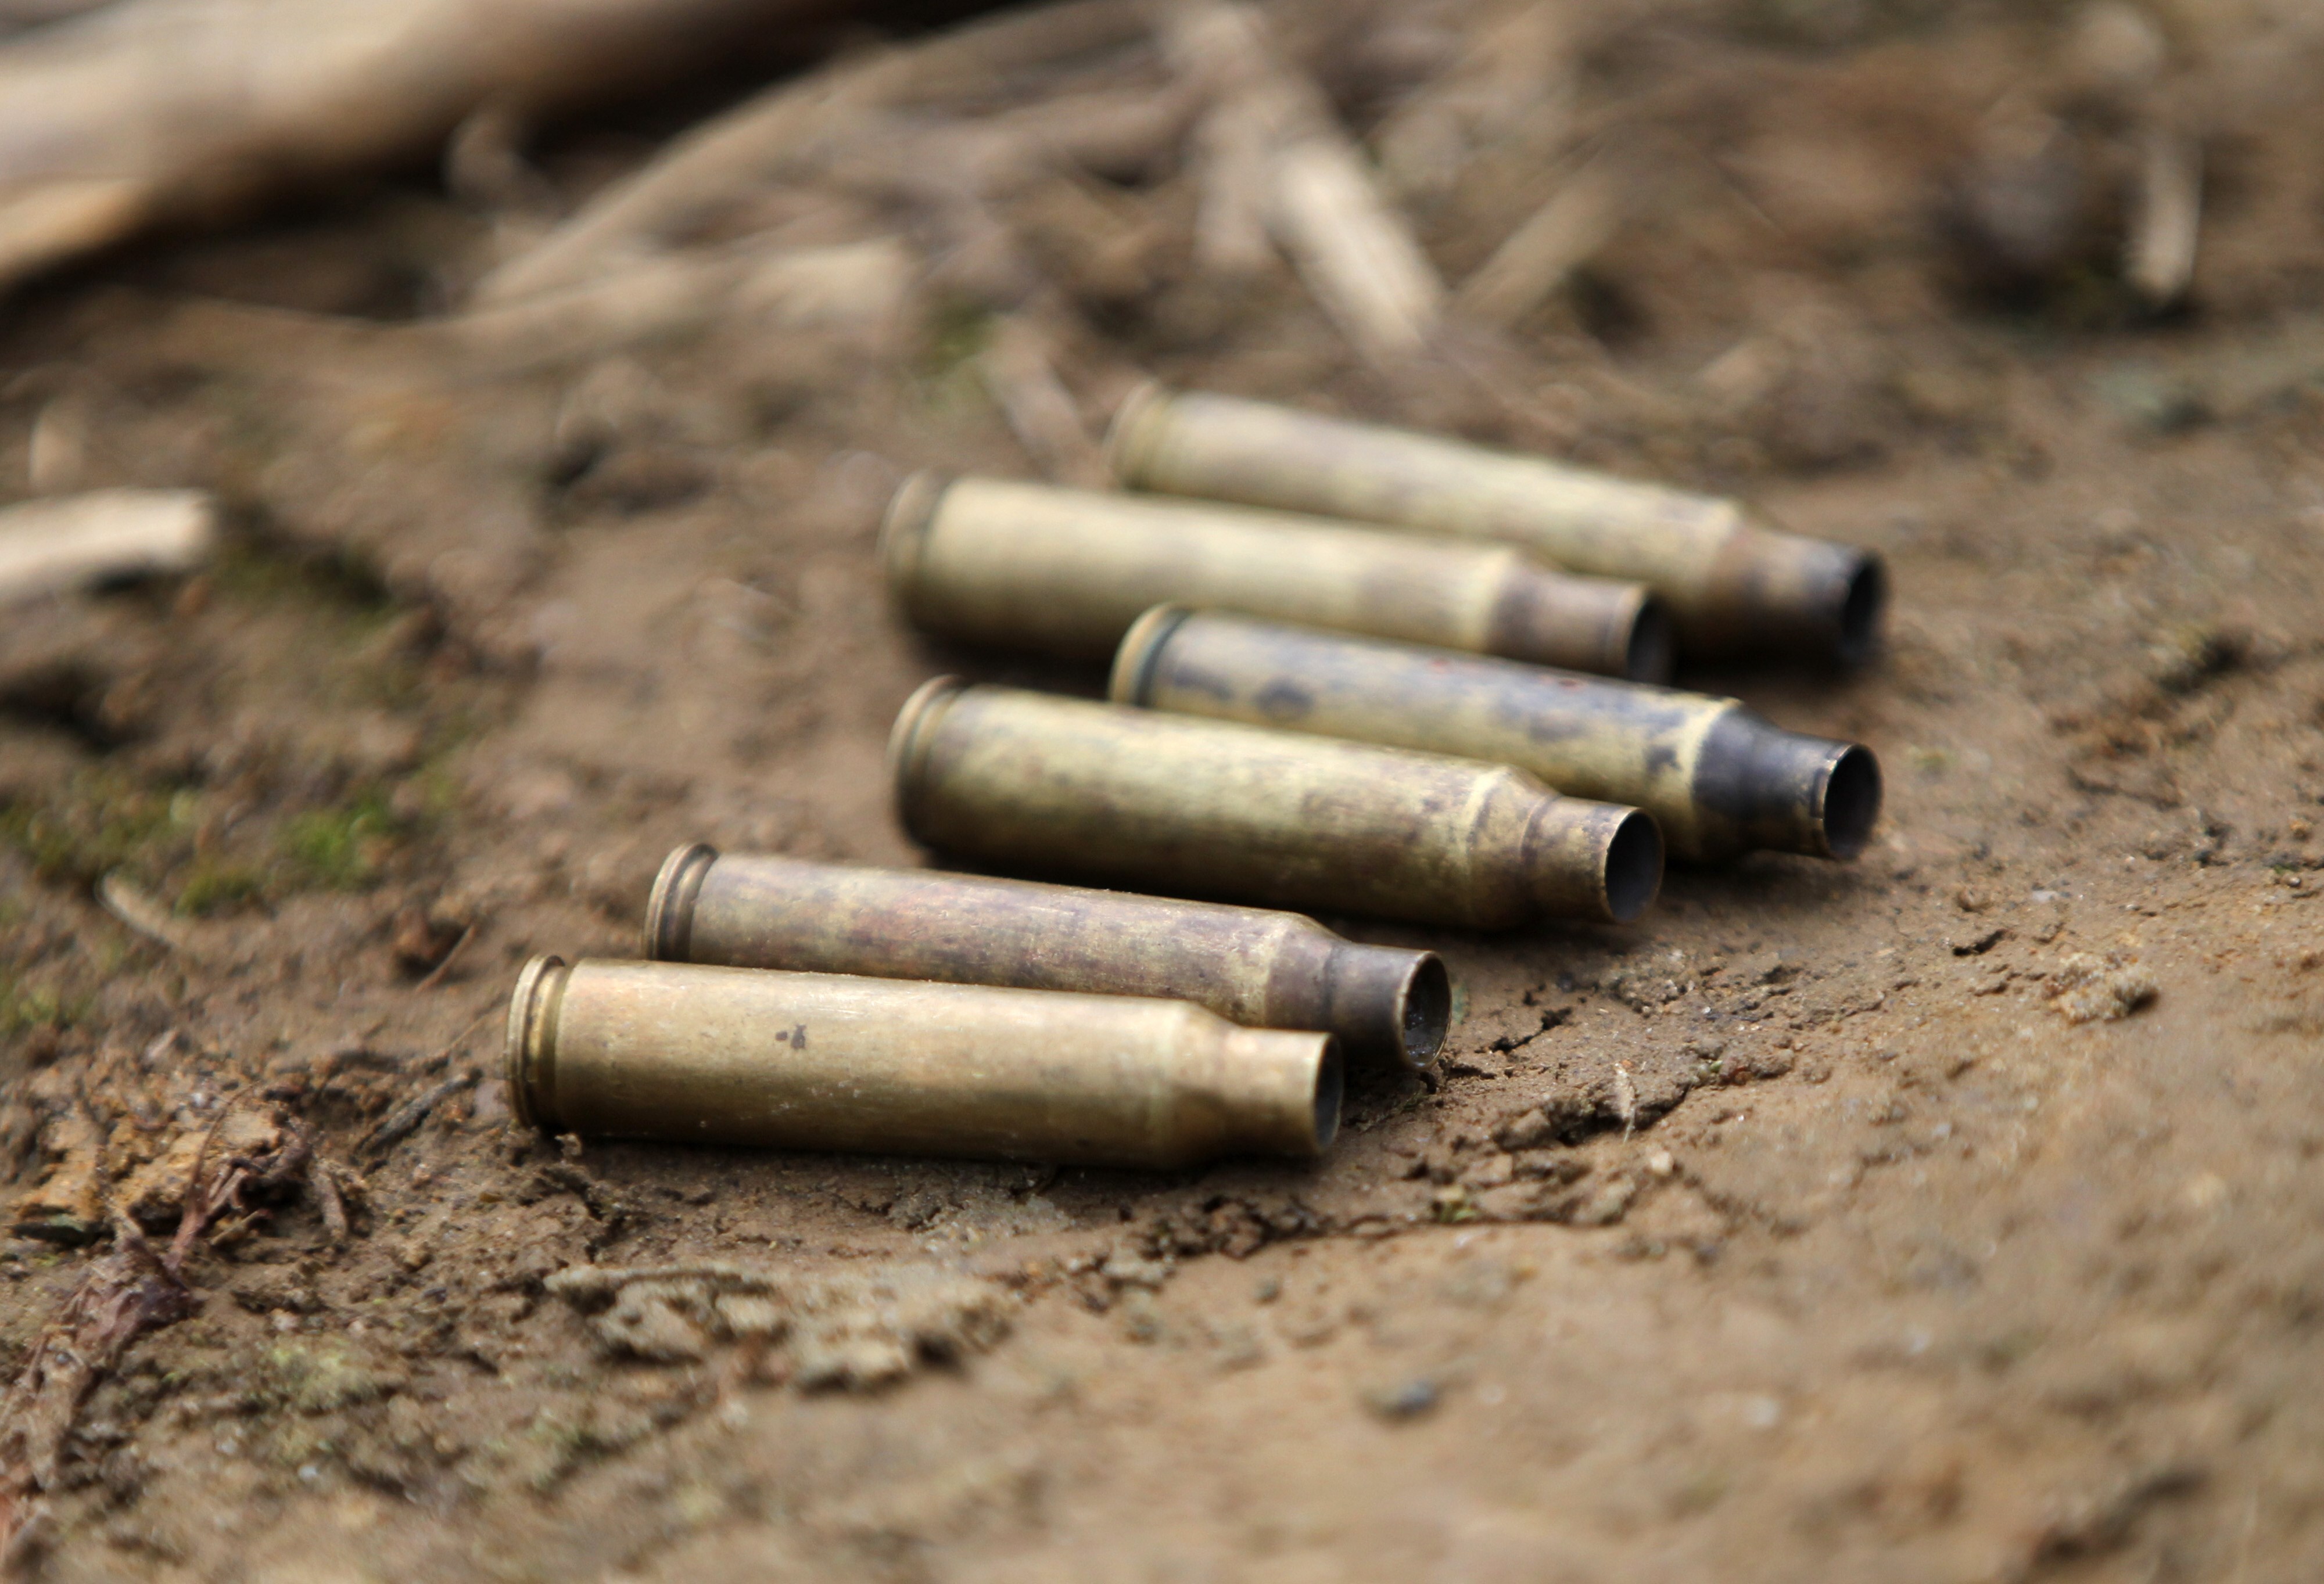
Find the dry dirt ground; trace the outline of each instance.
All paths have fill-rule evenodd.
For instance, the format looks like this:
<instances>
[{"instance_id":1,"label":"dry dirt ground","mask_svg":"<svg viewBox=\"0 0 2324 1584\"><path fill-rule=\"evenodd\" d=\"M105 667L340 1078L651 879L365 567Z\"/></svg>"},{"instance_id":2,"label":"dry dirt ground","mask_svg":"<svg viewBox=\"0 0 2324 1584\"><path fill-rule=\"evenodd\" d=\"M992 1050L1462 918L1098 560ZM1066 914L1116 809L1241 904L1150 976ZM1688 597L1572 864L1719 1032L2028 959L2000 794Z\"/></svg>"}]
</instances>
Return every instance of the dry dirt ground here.
<instances>
[{"instance_id":1,"label":"dry dirt ground","mask_svg":"<svg viewBox=\"0 0 2324 1584\"><path fill-rule=\"evenodd\" d=\"M228 1215L189 1260L193 1312L139 1340L82 1408L17 1561L45 1578L189 1579L2314 1579L2324 1564L2324 60L2301 9L1748 4L1575 7L1547 143L1453 117L1466 161L1404 200L1436 262L1456 281L1583 158L1618 160L1629 218L1552 302L1489 345L1388 374L1360 363L1284 271L1222 289L1189 268L1190 180L1177 164L1025 187L996 203L999 263L892 190L844 201L935 262L898 342L868 349L752 326L477 374L405 336L523 232L641 161L695 106L652 106L538 139L524 179L493 191L417 173L234 232L169 239L20 296L0 326L0 492L198 483L231 504L232 548L207 574L8 613L0 648L0 1168L15 1232L0 1248L0 1373L14 1376L106 1242L95 1183L166 1231L188 1147L235 1094L309 1130L352 1224L335 1238L312 1171ZM1314 1169L1234 1163L1185 1177L538 1140L512 1129L496 1068L503 999L529 953L629 953L653 868L678 841L912 863L883 798L881 741L899 701L940 668L1093 692L1100 679L931 648L888 612L871 548L877 507L908 467L1034 471L976 374L998 312L1030 305L1090 425L1139 373L1519 443L1755 498L1797 529L1878 546L1897 589L1889 650L1863 675L1695 674L1794 726L1872 743L1890 777L1883 834L1854 865L1774 857L1673 875L1640 926L1473 937L1329 921L1448 956L1464 1007L1437 1087L1360 1085L1340 1145ZM1324 5L1272 13L1357 133L1376 139L1510 8ZM2185 307L2142 314L2115 262L2143 126L2199 136L2207 164L2204 247ZM1150 87L1160 68L1133 50L1074 80Z\"/></svg>"}]
</instances>

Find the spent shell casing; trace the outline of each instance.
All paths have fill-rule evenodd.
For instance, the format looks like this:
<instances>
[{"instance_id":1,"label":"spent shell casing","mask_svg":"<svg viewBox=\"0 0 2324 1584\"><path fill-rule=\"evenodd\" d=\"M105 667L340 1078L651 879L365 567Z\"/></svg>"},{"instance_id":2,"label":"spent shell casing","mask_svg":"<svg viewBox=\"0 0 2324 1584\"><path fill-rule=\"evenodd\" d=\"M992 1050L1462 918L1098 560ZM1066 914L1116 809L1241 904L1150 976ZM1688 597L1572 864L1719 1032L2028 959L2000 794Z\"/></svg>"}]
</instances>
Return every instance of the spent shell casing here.
<instances>
[{"instance_id":1,"label":"spent shell casing","mask_svg":"<svg viewBox=\"0 0 2324 1584\"><path fill-rule=\"evenodd\" d=\"M1190 1000L1245 1027L1322 1030L1335 1036L1351 1061L1424 1069L1440 1048L1451 1015L1450 981L1436 953L1350 942L1300 914L986 877L830 863L780 855L728 854L697 843L672 852L650 896L644 935L645 955L659 960Z\"/></svg>"},{"instance_id":2,"label":"spent shell casing","mask_svg":"<svg viewBox=\"0 0 2324 1584\"><path fill-rule=\"evenodd\" d=\"M505 1045L506 1074L518 1118L546 1131L676 1141L1174 1169L1231 1153L1314 1156L1335 1135L1342 1086L1339 1055L1328 1033L1244 1029L1188 1002L686 964L538 958L523 970L512 1001Z\"/></svg>"},{"instance_id":3,"label":"spent shell casing","mask_svg":"<svg viewBox=\"0 0 2324 1584\"><path fill-rule=\"evenodd\" d=\"M1660 885L1663 844L1651 817L1634 809L1555 796L1531 776L1504 766L939 678L922 687L901 711L889 745L901 824L913 838L939 852L1054 875L1145 885L1169 891L1475 927L1508 927L1540 915L1627 923L1649 905Z\"/></svg>"},{"instance_id":4,"label":"spent shell casing","mask_svg":"<svg viewBox=\"0 0 2324 1584\"><path fill-rule=\"evenodd\" d=\"M1108 657L1138 614L1157 603L1177 602L1234 609L1272 618L1648 680L1667 677L1673 646L1662 604L1640 584L1561 574L1516 548L1432 539L1361 525L1192 502L1168 501L992 479L920 474L904 482L890 504L881 533L890 587L917 625L964 640L1084 659Z\"/></svg>"},{"instance_id":5,"label":"spent shell casing","mask_svg":"<svg viewBox=\"0 0 2324 1584\"><path fill-rule=\"evenodd\" d=\"M1394 525L1415 531L1517 544L1570 571L1644 583L1665 600L1680 649L1689 655L1786 653L1858 664L1875 649L1886 596L1886 569L1874 552L1774 530L1736 502L1628 480L1452 439L1314 415L1250 401L1146 387L1119 410L1108 446L1115 474L1130 487ZM1178 597L1182 603L1225 603Z\"/></svg>"},{"instance_id":6,"label":"spent shell casing","mask_svg":"<svg viewBox=\"0 0 2324 1584\"><path fill-rule=\"evenodd\" d=\"M1883 786L1877 760L1867 747L1781 730L1737 700L1566 673L1482 657L1287 626L1238 615L1166 606L1147 613L1123 640L1110 692L1116 703L1506 763L1528 772L1562 793L1637 806L1654 815L1673 854L1700 861L1764 848L1845 860L1860 852L1879 815Z\"/></svg>"}]
</instances>

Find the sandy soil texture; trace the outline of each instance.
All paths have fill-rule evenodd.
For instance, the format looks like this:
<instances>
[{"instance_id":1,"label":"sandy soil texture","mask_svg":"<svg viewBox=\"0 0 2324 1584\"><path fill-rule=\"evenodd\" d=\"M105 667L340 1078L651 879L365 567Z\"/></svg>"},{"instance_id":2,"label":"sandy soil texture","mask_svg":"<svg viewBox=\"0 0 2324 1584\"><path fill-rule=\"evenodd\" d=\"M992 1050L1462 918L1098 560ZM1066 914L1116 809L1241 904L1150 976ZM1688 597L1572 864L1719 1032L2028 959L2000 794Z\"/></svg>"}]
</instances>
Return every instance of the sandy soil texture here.
<instances>
[{"instance_id":1,"label":"sandy soil texture","mask_svg":"<svg viewBox=\"0 0 2324 1584\"><path fill-rule=\"evenodd\" d=\"M474 290L716 104L657 101L357 187L263 225L168 238L41 284L0 307L0 496L195 484L226 503L228 546L208 570L0 613L0 1377L60 1368L59 1317L95 1271L158 1307L74 1414L17 1386L0 1456L51 1435L14 1560L53 1579L488 1579L2301 1580L2324 1561L2324 32L2296 5L1946 5L1893 0L1281 5L1263 14L1454 293L1433 351L1364 353L1280 254L1206 232L1204 120L1181 57L1138 37L844 124L820 153L688 216L642 294L490 318ZM1183 1176L540 1140L512 1127L497 1063L505 997L529 954L631 954L653 870L679 842L904 863L881 761L896 706L938 670L1095 694L1102 676L932 645L890 612L872 547L880 507L918 466L1086 479L1110 407L1144 375L1506 442L1752 499L1799 530L1877 546L1895 576L1891 642L1861 675L1689 671L1793 727L1871 743L1887 769L1888 812L1865 857L1676 870L1640 925L1469 936L1329 918L1350 935L1443 952L1460 990L1440 1083L1360 1082L1341 1143L1314 1168L1235 1163ZM2154 256L2154 207L2187 149L2201 170L2200 243L2183 299ZM177 1287L143 1264L105 1205L162 1247L208 1193ZM1528 218L1565 201L1489 293L1462 289Z\"/></svg>"}]
</instances>

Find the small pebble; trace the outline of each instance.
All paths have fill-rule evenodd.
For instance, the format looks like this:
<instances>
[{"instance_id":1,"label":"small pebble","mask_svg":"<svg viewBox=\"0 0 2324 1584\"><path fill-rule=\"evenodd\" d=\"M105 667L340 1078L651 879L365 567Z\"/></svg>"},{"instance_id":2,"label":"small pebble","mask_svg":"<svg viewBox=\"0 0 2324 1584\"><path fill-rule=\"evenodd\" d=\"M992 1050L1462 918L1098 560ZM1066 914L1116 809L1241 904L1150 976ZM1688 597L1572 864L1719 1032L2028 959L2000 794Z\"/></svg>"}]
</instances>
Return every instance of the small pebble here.
<instances>
[{"instance_id":1,"label":"small pebble","mask_svg":"<svg viewBox=\"0 0 2324 1584\"><path fill-rule=\"evenodd\" d=\"M1440 1398L1440 1388L1433 1379L1423 1377L1368 1389L1363 1395L1363 1403L1371 1412L1385 1420L1398 1421L1413 1419L1426 1414L1435 1407Z\"/></svg>"}]
</instances>

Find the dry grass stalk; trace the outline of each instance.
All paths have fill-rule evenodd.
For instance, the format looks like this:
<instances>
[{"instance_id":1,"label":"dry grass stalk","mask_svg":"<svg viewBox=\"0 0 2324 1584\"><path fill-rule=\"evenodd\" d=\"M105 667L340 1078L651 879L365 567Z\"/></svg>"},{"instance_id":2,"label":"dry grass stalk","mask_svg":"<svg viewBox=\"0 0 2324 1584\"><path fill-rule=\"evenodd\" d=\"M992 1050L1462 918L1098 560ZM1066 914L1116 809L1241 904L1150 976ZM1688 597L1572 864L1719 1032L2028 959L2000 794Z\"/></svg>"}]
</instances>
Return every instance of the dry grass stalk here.
<instances>
[{"instance_id":1,"label":"dry grass stalk","mask_svg":"<svg viewBox=\"0 0 2324 1584\"><path fill-rule=\"evenodd\" d=\"M121 0L118 5L0 43L0 287L161 222L214 218L272 194L430 148L486 103L527 118L611 90L634 90L717 50L744 23L827 14L832 0Z\"/></svg>"},{"instance_id":2,"label":"dry grass stalk","mask_svg":"<svg viewBox=\"0 0 2324 1584\"><path fill-rule=\"evenodd\" d=\"M1144 0L1079 0L964 28L911 47L886 51L778 87L680 138L641 172L613 186L536 245L493 271L475 289L479 303L503 302L579 284L604 272L614 260L664 244L742 195L808 170L826 158L834 141L881 112L973 92L988 94L1005 78L1143 39L1148 30Z\"/></svg>"},{"instance_id":3,"label":"dry grass stalk","mask_svg":"<svg viewBox=\"0 0 2324 1584\"><path fill-rule=\"evenodd\" d=\"M57 499L37 500L0 510L0 608L124 576L188 572L207 560L216 545L217 516L214 502L201 492L115 489Z\"/></svg>"},{"instance_id":4,"label":"dry grass stalk","mask_svg":"<svg viewBox=\"0 0 2324 1584\"><path fill-rule=\"evenodd\" d=\"M188 930L158 901L117 871L106 874L97 887L97 898L107 912L135 933L173 951L186 950L189 938Z\"/></svg>"},{"instance_id":5,"label":"dry grass stalk","mask_svg":"<svg viewBox=\"0 0 2324 1584\"><path fill-rule=\"evenodd\" d=\"M585 284L515 302L482 307L447 319L381 333L383 340L401 339L469 373L515 373L563 363L587 362L633 345L698 333L710 325L758 321L786 329L839 331L884 344L900 323L918 271L916 259L894 238L877 238L856 243L770 251L752 242L716 251L629 261Z\"/></svg>"},{"instance_id":6,"label":"dry grass stalk","mask_svg":"<svg viewBox=\"0 0 2324 1584\"><path fill-rule=\"evenodd\" d=\"M1508 329L1536 309L1611 240L1621 222L1620 190L1602 161L1585 166L1562 185L1552 198L1517 227L1461 286L1453 301L1458 311L1481 323Z\"/></svg>"},{"instance_id":7,"label":"dry grass stalk","mask_svg":"<svg viewBox=\"0 0 2324 1584\"><path fill-rule=\"evenodd\" d=\"M1259 226L1288 256L1312 296L1365 355L1381 364L1397 364L1425 347L1442 318L1445 289L1403 216L1383 198L1353 142L1340 126L1319 87L1283 60L1257 13L1243 5L1203 1L1175 14L1166 33L1167 51L1181 69L1208 86L1215 103L1197 137L1204 193L1197 241L1197 259L1218 268L1246 273L1258 265Z\"/></svg>"}]
</instances>

